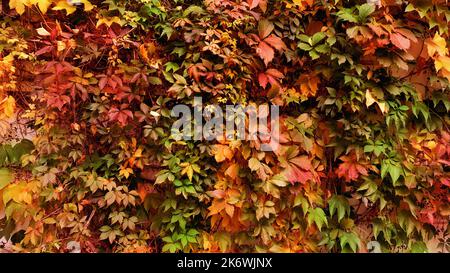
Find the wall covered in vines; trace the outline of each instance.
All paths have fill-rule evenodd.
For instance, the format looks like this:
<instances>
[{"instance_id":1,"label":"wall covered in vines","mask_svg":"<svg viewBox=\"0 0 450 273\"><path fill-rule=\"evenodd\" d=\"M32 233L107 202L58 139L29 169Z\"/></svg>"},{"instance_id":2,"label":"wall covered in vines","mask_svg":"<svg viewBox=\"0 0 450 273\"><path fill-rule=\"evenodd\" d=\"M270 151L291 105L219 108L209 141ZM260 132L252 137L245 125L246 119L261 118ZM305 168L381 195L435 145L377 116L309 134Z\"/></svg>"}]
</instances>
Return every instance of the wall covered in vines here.
<instances>
[{"instance_id":1,"label":"wall covered in vines","mask_svg":"<svg viewBox=\"0 0 450 273\"><path fill-rule=\"evenodd\" d=\"M435 251L450 251L450 67L449 4L447 0L386 0L372 1L350 0L66 0L2 0L0 21L0 252L367 252L374 243L382 252L426 252L431 239L436 242ZM174 137L170 128L177 119L170 110L178 104L192 105L195 97L201 97L204 105L279 105L280 143L271 151L260 151L261 140L180 140Z\"/></svg>"}]
</instances>

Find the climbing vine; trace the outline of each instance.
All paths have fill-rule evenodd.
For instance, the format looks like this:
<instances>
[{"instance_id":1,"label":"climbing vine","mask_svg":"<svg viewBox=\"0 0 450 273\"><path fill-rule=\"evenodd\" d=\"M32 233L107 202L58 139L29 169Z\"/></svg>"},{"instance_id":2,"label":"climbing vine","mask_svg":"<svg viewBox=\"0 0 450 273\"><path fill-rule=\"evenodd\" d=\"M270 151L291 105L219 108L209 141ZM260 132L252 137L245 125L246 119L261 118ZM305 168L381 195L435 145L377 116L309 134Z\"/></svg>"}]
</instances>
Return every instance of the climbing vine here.
<instances>
[{"instance_id":1,"label":"climbing vine","mask_svg":"<svg viewBox=\"0 0 450 273\"><path fill-rule=\"evenodd\" d=\"M449 4L447 0L389 0L371 1L349 0L72 0L2 0L0 27L0 236L0 251L21 252L367 252L369 243L377 242L383 252L426 252L429 240L438 240L437 251L450 251L450 177L450 101ZM195 97L201 97L205 105L276 105L280 107L280 141L273 151L260 151L260 140L180 140L174 137L170 128L177 119L170 110L178 104L193 106Z\"/></svg>"}]
</instances>

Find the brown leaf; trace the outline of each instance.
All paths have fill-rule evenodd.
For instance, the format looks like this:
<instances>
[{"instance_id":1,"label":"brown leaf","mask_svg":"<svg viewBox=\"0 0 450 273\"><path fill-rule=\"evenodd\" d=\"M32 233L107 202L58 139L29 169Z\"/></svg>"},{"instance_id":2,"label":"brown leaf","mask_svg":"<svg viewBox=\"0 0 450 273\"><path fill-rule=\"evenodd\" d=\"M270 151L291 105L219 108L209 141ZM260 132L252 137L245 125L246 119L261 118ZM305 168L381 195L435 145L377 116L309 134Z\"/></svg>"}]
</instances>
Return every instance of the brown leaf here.
<instances>
[{"instance_id":1,"label":"brown leaf","mask_svg":"<svg viewBox=\"0 0 450 273\"><path fill-rule=\"evenodd\" d=\"M260 21L259 20L258 29L258 33L260 38L263 39L265 38L273 31L274 27L273 23L267 20L268 19L264 19Z\"/></svg>"}]
</instances>

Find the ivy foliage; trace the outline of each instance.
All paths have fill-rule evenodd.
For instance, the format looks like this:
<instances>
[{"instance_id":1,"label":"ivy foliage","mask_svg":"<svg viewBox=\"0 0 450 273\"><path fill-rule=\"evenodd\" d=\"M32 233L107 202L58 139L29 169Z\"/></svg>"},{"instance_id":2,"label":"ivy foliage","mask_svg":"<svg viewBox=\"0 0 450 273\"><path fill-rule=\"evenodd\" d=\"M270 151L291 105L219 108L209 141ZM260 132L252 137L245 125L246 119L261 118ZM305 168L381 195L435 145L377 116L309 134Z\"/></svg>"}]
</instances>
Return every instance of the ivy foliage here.
<instances>
[{"instance_id":1,"label":"ivy foliage","mask_svg":"<svg viewBox=\"0 0 450 273\"><path fill-rule=\"evenodd\" d=\"M11 0L0 10L0 124L18 115L35 131L31 143L16 144L5 137L0 149L0 236L9 240L3 251L68 252L75 246L86 252L368 252L375 240L383 252L425 252L428 240L440 240L439 251L449 250L450 180L450 75L449 32L450 12L447 0L418 1L300 0L104 0ZM255 105L268 103L280 106L280 145L272 152L261 152L259 141L180 141L171 136L171 126L176 119L169 112L177 104L193 105L193 96L202 96L204 103ZM10 125L6 122L0 129L2 136Z\"/></svg>"}]
</instances>

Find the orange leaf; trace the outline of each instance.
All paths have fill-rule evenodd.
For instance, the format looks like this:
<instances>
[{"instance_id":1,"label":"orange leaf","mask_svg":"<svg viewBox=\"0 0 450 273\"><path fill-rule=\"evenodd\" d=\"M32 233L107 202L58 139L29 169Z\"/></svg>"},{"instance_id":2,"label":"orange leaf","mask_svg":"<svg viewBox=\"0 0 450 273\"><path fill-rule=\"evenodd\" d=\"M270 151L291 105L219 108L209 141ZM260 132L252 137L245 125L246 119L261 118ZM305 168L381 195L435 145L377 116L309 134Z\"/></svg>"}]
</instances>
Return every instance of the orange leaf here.
<instances>
[{"instance_id":1,"label":"orange leaf","mask_svg":"<svg viewBox=\"0 0 450 273\"><path fill-rule=\"evenodd\" d=\"M256 50L257 54L262 58L266 66L268 65L268 63L272 61L274 57L274 52L273 48L268 45L267 43L263 42L261 42L258 46Z\"/></svg>"},{"instance_id":2,"label":"orange leaf","mask_svg":"<svg viewBox=\"0 0 450 273\"><path fill-rule=\"evenodd\" d=\"M404 50L409 49L410 45L410 40L398 33L391 33L390 36L390 41L398 48Z\"/></svg>"}]
</instances>

